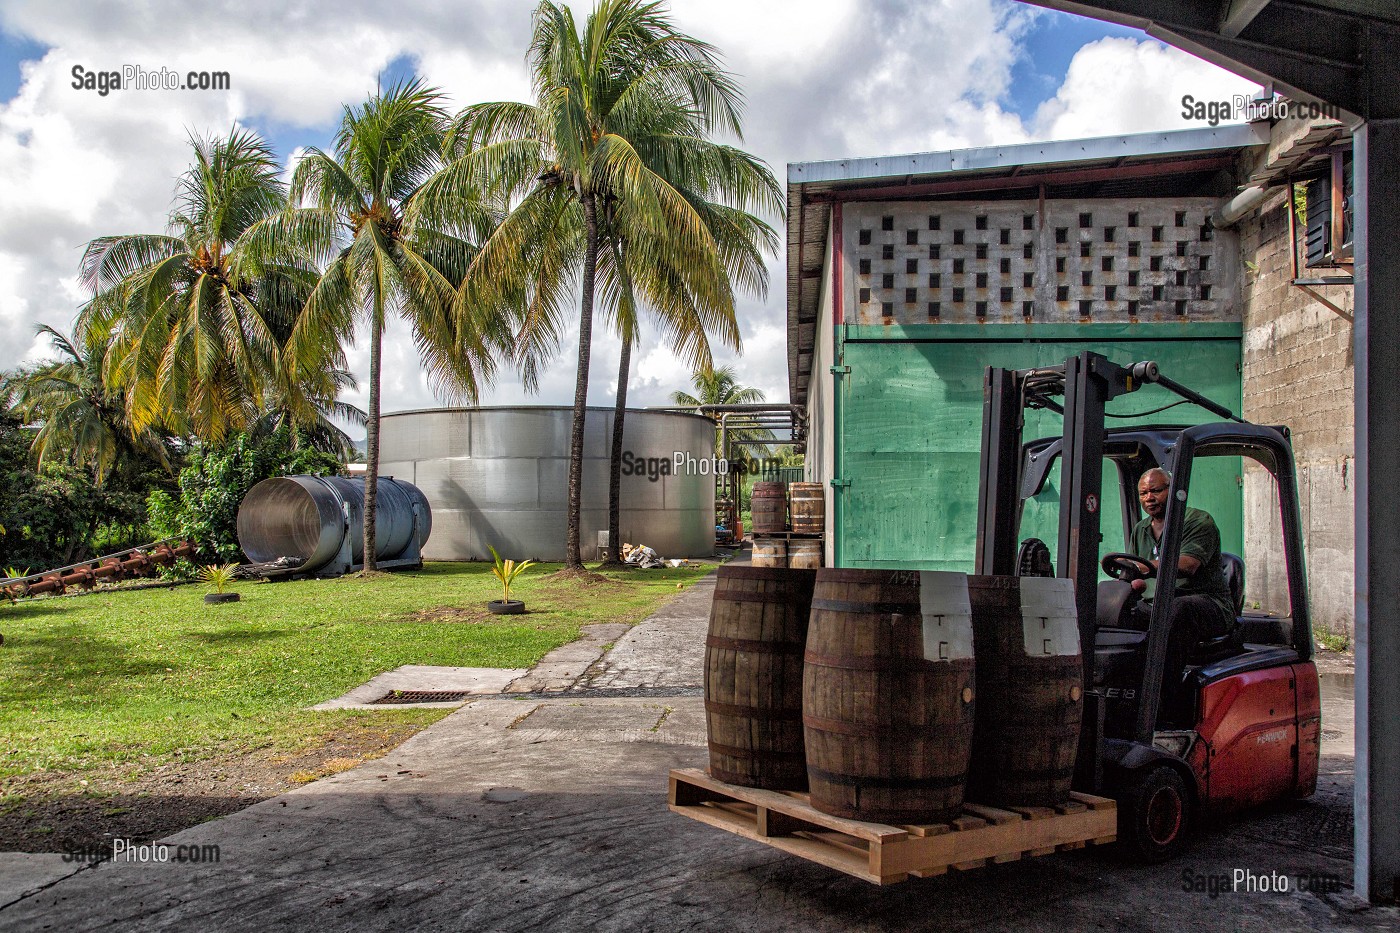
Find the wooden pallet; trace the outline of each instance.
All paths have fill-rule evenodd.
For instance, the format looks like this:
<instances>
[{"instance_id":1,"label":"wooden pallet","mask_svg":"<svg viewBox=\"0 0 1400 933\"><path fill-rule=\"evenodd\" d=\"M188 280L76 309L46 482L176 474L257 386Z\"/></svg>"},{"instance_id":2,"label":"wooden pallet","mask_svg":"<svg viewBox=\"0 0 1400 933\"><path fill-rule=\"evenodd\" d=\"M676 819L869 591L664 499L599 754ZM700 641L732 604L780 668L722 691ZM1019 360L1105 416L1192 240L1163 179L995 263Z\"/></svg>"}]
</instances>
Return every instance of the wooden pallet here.
<instances>
[{"instance_id":1,"label":"wooden pallet","mask_svg":"<svg viewBox=\"0 0 1400 933\"><path fill-rule=\"evenodd\" d=\"M1112 799L1077 793L1063 806L1002 808L965 804L962 815L948 823L894 826L844 819L814 810L805 793L768 791L718 782L701 769L677 769L670 771L669 804L672 811L880 885L978 867L1114 841L1117 821L1116 804Z\"/></svg>"}]
</instances>

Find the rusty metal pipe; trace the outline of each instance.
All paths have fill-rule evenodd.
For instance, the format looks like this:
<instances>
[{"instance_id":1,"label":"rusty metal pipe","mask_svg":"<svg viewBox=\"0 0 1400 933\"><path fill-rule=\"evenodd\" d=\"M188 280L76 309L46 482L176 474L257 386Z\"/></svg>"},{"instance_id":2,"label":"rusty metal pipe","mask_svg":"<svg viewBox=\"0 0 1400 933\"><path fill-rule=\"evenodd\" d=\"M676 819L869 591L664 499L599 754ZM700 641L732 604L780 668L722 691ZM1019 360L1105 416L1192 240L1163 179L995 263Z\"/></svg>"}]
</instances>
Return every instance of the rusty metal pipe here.
<instances>
[{"instance_id":1,"label":"rusty metal pipe","mask_svg":"<svg viewBox=\"0 0 1400 933\"><path fill-rule=\"evenodd\" d=\"M64 589L64 584L61 577L56 574L50 574L43 577L37 582L28 585L28 595L40 595L46 593L62 593Z\"/></svg>"},{"instance_id":2,"label":"rusty metal pipe","mask_svg":"<svg viewBox=\"0 0 1400 933\"><path fill-rule=\"evenodd\" d=\"M138 552L132 558L119 562L124 573L134 576L144 576L151 566L151 562L147 556Z\"/></svg>"},{"instance_id":3,"label":"rusty metal pipe","mask_svg":"<svg viewBox=\"0 0 1400 933\"><path fill-rule=\"evenodd\" d=\"M99 582L151 575L157 568L173 565L177 559L195 557L199 548L189 539L181 539L172 547L169 542L176 539L167 539L146 548L133 548L37 574L8 581L0 580L0 594L9 595L15 598L48 594L62 594L70 585L90 589Z\"/></svg>"},{"instance_id":4,"label":"rusty metal pipe","mask_svg":"<svg viewBox=\"0 0 1400 933\"><path fill-rule=\"evenodd\" d=\"M78 586L84 589L89 589L93 586L95 581L94 576L91 571L85 570L79 570L62 576L61 580L65 588L71 586Z\"/></svg>"},{"instance_id":5,"label":"rusty metal pipe","mask_svg":"<svg viewBox=\"0 0 1400 933\"><path fill-rule=\"evenodd\" d=\"M118 558L105 558L99 566L93 569L94 575L100 579L121 579L124 575L121 562Z\"/></svg>"}]
</instances>

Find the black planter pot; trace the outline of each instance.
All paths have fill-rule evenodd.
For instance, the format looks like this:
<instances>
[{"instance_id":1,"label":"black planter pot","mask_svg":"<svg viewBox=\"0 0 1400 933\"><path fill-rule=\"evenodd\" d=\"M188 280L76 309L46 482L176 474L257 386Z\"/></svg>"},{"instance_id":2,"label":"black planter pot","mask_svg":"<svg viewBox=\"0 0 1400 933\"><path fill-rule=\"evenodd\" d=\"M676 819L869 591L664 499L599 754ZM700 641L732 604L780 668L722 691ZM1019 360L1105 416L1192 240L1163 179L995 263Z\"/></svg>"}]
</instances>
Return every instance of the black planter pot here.
<instances>
[{"instance_id":1,"label":"black planter pot","mask_svg":"<svg viewBox=\"0 0 1400 933\"><path fill-rule=\"evenodd\" d=\"M241 597L239 593L232 592L226 593L209 593L204 596L204 602L207 604L221 604L235 602L239 601Z\"/></svg>"},{"instance_id":2,"label":"black planter pot","mask_svg":"<svg viewBox=\"0 0 1400 933\"><path fill-rule=\"evenodd\" d=\"M488 610L493 614L522 614L526 611L524 601L516 600L502 601L500 600L494 600L487 603Z\"/></svg>"}]
</instances>

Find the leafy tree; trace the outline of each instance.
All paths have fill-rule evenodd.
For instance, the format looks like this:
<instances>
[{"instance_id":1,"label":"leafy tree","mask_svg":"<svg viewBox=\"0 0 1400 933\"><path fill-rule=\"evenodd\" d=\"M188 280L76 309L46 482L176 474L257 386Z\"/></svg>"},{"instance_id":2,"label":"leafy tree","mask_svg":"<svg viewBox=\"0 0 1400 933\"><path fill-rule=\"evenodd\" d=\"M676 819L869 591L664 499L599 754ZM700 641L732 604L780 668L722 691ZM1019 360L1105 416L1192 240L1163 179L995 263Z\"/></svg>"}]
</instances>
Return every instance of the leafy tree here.
<instances>
[{"instance_id":1,"label":"leafy tree","mask_svg":"<svg viewBox=\"0 0 1400 933\"><path fill-rule=\"evenodd\" d=\"M733 367L726 366L715 369L697 371L693 375L694 394L682 391L672 392L671 399L674 404L684 407L699 407L703 405L754 404L766 401L766 394L761 390L739 384ZM730 428L727 432L731 440L748 440L752 441L777 440L772 431L765 428ZM752 452L760 456L771 456L771 447L751 447ZM716 451L720 456L724 454L719 445L719 435L717 426ZM709 415L717 420L718 415Z\"/></svg>"},{"instance_id":2,"label":"leafy tree","mask_svg":"<svg viewBox=\"0 0 1400 933\"><path fill-rule=\"evenodd\" d=\"M77 332L80 340L108 345L103 381L124 397L129 422L136 432L161 427L216 443L251 424L267 407L285 409L303 426L332 410L338 387L333 374L345 366L338 344L302 342L294 372L282 355L303 303L317 277L315 266L294 254L271 255L249 249L249 230L283 209L287 194L274 153L255 133L237 129L225 138L191 140L195 162L179 180L169 233L104 236L90 242L82 260L82 280L95 296L81 310Z\"/></svg>"},{"instance_id":3,"label":"leafy tree","mask_svg":"<svg viewBox=\"0 0 1400 933\"><path fill-rule=\"evenodd\" d=\"M313 449L332 454L346 461L358 459L358 451L350 437L336 424L333 418L364 427L367 419L363 409L337 399L333 401L300 399L300 405L295 395L302 389L294 382L287 386L287 393L270 400L269 408L251 424L248 432L254 439L265 437L284 427L290 429L293 444L307 443ZM357 382L347 370L332 369L325 373L337 393L357 389Z\"/></svg>"},{"instance_id":4,"label":"leafy tree","mask_svg":"<svg viewBox=\"0 0 1400 933\"><path fill-rule=\"evenodd\" d=\"M16 371L0 380L0 529L0 566L30 567L37 572L150 541L144 500L154 488L173 488L173 466L180 451L153 430L132 431L120 401L102 383L102 347L75 343L54 329L43 325L39 330L50 337L61 354L59 358Z\"/></svg>"},{"instance_id":5,"label":"leafy tree","mask_svg":"<svg viewBox=\"0 0 1400 933\"><path fill-rule=\"evenodd\" d=\"M38 572L149 541L144 503L147 493L170 479L166 472L150 460L129 464L111 473L102 487L94 485L89 471L58 460L35 467L30 452L36 431L26 427L13 411L0 411L0 529L0 568L11 566Z\"/></svg>"},{"instance_id":6,"label":"leafy tree","mask_svg":"<svg viewBox=\"0 0 1400 933\"><path fill-rule=\"evenodd\" d=\"M152 529L158 537L185 537L195 542L204 554L226 561L242 559L236 527L238 509L246 493L257 483L270 477L296 474L337 475L341 469L337 458L296 440L293 430L285 426L258 440L246 434L236 435L218 447L202 447L191 452L187 466L180 471L178 498L160 490L152 493L147 503Z\"/></svg>"},{"instance_id":7,"label":"leafy tree","mask_svg":"<svg viewBox=\"0 0 1400 933\"><path fill-rule=\"evenodd\" d=\"M688 188L680 188L702 217L722 251L725 268L731 277L759 296L766 295L767 271L760 247L777 250L777 234L761 220L747 213L704 200ZM609 237L614 249L619 284L617 301L606 305L622 341L611 444L609 488L609 541L620 541L621 471L631 350L638 336L638 309L632 284L634 278L625 261L628 254L626 240L620 233ZM666 271L659 282L652 282L648 291L654 318L679 352L689 351L690 362L697 370L708 371L712 366L704 320L678 277ZM608 563L620 564L620 548L612 547ZM641 275L656 271L643 267ZM732 304L727 315L733 316Z\"/></svg>"},{"instance_id":8,"label":"leafy tree","mask_svg":"<svg viewBox=\"0 0 1400 933\"><path fill-rule=\"evenodd\" d=\"M579 281L579 338L568 486L567 567L581 569L580 514L583 442L594 306L600 287L616 308L634 292L662 315L682 307L733 347L740 343L723 249L697 203L722 191L740 211L759 201L780 204L780 195L763 165L738 150L709 143L706 135L718 129L738 133L740 94L711 46L675 30L660 4L629 0L602 0L580 31L569 9L545 0L536 8L529 58L535 94L534 104L503 102L469 106L455 121L448 141L452 163L424 191L425 210L448 210L475 190L512 208L482 247L461 290L466 308L510 308L520 315L520 359L527 388L536 385L541 364L552 356L562 334L564 301L575 281ZM676 338L708 361L689 328ZM618 319L628 353L636 331Z\"/></svg>"},{"instance_id":9,"label":"leafy tree","mask_svg":"<svg viewBox=\"0 0 1400 933\"><path fill-rule=\"evenodd\" d=\"M457 289L476 250L471 241L472 226L489 227L491 217L469 193L454 209L452 223L410 210L421 185L440 167L446 121L439 93L414 79L375 94L361 106L345 109L332 154L312 148L296 167L291 188L291 209L255 232L260 256L292 255L325 266L293 331L288 353L293 374L305 372L303 358L316 359L315 348L328 341L340 347L352 340L357 325L368 325L370 344L364 535L365 570L374 570L376 486L378 474L382 335L389 314L397 312L410 323L427 373L439 394L475 401L480 386L493 376L496 358L513 350L509 321L496 315L467 316L457 312Z\"/></svg>"},{"instance_id":10,"label":"leafy tree","mask_svg":"<svg viewBox=\"0 0 1400 933\"><path fill-rule=\"evenodd\" d=\"M62 461L89 468L95 485L100 486L119 462L133 461L145 455L168 468L170 463L165 439L150 427L136 428L129 423L120 395L108 389L103 377L104 345L89 343L80 346L49 325L39 325L38 332L49 337L60 353L59 358L16 373L7 381L17 415L39 425L33 440L33 450L40 466Z\"/></svg>"}]
</instances>

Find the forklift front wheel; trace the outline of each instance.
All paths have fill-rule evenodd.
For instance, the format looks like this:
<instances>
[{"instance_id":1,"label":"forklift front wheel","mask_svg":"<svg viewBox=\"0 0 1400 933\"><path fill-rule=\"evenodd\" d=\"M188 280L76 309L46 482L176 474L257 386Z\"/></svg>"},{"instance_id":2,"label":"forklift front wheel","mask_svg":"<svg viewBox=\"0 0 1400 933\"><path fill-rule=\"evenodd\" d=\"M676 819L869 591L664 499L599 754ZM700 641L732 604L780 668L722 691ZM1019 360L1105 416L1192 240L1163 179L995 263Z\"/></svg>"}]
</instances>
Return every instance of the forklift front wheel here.
<instances>
[{"instance_id":1,"label":"forklift front wheel","mask_svg":"<svg viewBox=\"0 0 1400 933\"><path fill-rule=\"evenodd\" d=\"M1132 779L1119 801L1118 842L1130 858L1143 863L1156 864L1174 857L1184 845L1191 818L1190 800L1183 780L1176 770L1166 764L1146 770Z\"/></svg>"}]
</instances>

